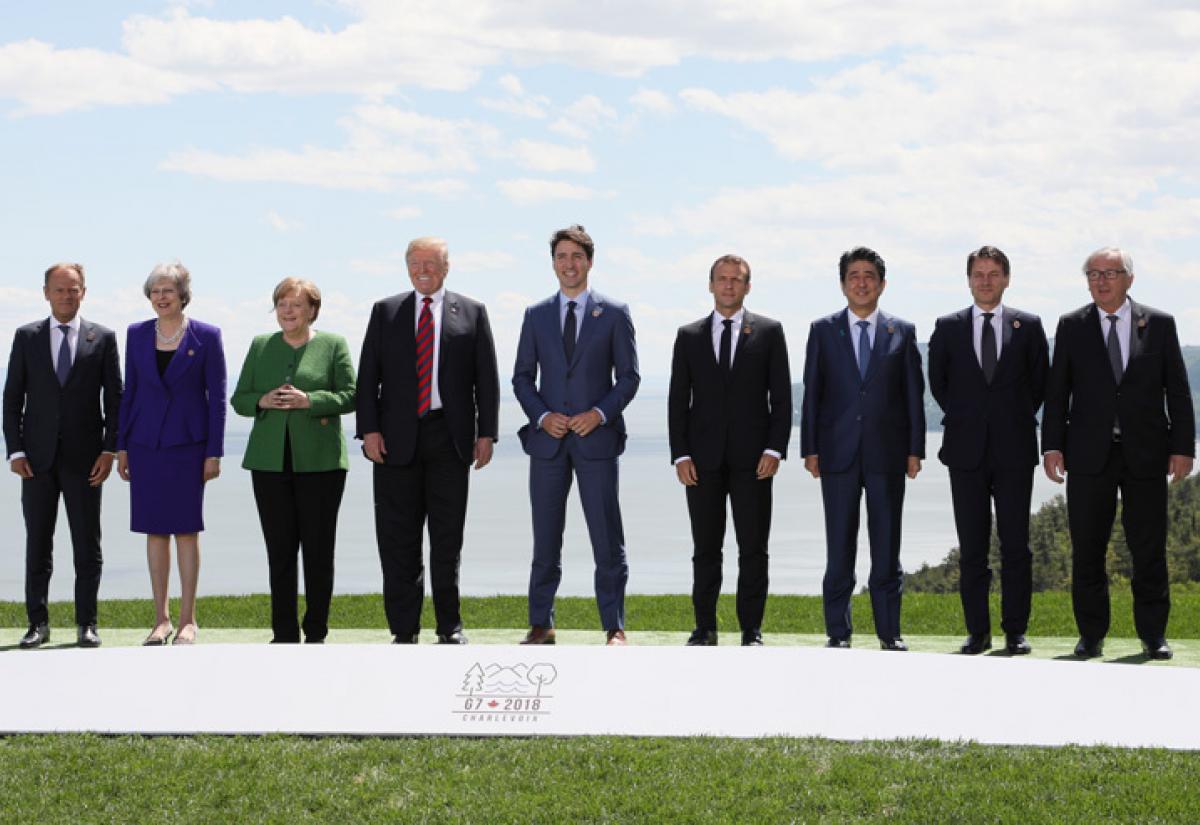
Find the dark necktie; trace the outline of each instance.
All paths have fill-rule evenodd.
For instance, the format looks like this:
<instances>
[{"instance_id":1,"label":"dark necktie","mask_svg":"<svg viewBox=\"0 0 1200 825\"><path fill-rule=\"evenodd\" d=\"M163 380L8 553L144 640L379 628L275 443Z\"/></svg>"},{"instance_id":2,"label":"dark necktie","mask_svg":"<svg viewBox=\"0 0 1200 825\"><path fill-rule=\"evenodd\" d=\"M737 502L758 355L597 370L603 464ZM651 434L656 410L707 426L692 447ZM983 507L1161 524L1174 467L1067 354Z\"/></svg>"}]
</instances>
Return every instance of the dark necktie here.
<instances>
[{"instance_id":1,"label":"dark necktie","mask_svg":"<svg viewBox=\"0 0 1200 825\"><path fill-rule=\"evenodd\" d=\"M577 334L577 324L575 313L577 305L577 301L568 301L567 306L567 313L564 321L563 330L563 343L566 359L568 363L572 362L575 350Z\"/></svg>"},{"instance_id":2,"label":"dark necktie","mask_svg":"<svg viewBox=\"0 0 1200 825\"><path fill-rule=\"evenodd\" d=\"M62 334L62 342L58 354L56 368L56 373L60 386L65 384L68 379L72 364L69 342L69 326L66 324L59 324L58 327Z\"/></svg>"},{"instance_id":3,"label":"dark necktie","mask_svg":"<svg viewBox=\"0 0 1200 825\"><path fill-rule=\"evenodd\" d=\"M1110 324L1106 342L1110 362L1116 384L1120 384L1122 380L1124 367L1116 325L1119 317L1113 313L1106 316Z\"/></svg>"},{"instance_id":4,"label":"dark necktie","mask_svg":"<svg viewBox=\"0 0 1200 825\"><path fill-rule=\"evenodd\" d=\"M430 306L432 299L424 296L416 334L416 341L418 389L418 403L417 408L418 416L423 416L429 412L431 400L431 384L433 353L433 321Z\"/></svg>"},{"instance_id":5,"label":"dark necktie","mask_svg":"<svg viewBox=\"0 0 1200 825\"><path fill-rule=\"evenodd\" d=\"M728 372L731 368L732 335L731 331L732 319L726 319L722 321L723 329L719 344L719 365L723 372Z\"/></svg>"},{"instance_id":6,"label":"dark necktie","mask_svg":"<svg viewBox=\"0 0 1200 825\"><path fill-rule=\"evenodd\" d=\"M858 365L861 378L865 379L869 367L871 354L870 347L870 341L868 333L869 322L860 319L856 324L860 329L858 353Z\"/></svg>"},{"instance_id":7,"label":"dark necktie","mask_svg":"<svg viewBox=\"0 0 1200 825\"><path fill-rule=\"evenodd\" d=\"M992 321L994 313L987 312L982 314L984 322L982 331L981 346L981 365L986 381L990 384L993 379L997 363L997 353L995 333Z\"/></svg>"}]
</instances>

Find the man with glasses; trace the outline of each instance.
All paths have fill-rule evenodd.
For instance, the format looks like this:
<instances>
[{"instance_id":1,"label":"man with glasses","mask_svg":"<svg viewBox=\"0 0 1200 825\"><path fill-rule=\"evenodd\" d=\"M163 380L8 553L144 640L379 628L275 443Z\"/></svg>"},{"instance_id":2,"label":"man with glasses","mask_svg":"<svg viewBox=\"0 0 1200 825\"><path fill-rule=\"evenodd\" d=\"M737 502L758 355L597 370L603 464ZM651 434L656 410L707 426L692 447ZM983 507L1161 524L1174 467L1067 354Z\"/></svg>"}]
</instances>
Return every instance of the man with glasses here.
<instances>
[{"instance_id":1,"label":"man with glasses","mask_svg":"<svg viewBox=\"0 0 1200 825\"><path fill-rule=\"evenodd\" d=\"M1132 301L1127 294L1135 278L1131 256L1119 248L1105 247L1089 255L1083 267L1093 302L1061 317L1058 325L1042 426L1045 474L1054 482L1067 484L1068 518L1072 547L1072 601L1080 638L1074 654L1084 659L1101 656L1110 621L1106 556L1120 490L1122 523L1133 566L1131 581L1135 627L1147 658L1170 659L1173 653L1165 638L1170 602L1165 548L1167 533L1167 474L1177 483L1191 472L1194 460L1195 428L1191 396L1173 316Z\"/></svg>"}]
</instances>

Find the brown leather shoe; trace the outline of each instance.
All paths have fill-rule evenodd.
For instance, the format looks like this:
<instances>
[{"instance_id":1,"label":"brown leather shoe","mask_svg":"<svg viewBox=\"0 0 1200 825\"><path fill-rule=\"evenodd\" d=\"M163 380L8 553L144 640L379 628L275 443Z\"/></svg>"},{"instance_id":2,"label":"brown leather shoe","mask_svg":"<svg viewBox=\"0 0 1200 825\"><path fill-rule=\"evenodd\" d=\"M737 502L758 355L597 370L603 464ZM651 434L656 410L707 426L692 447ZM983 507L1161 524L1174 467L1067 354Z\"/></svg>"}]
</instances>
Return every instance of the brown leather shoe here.
<instances>
[{"instance_id":1,"label":"brown leather shoe","mask_svg":"<svg viewBox=\"0 0 1200 825\"><path fill-rule=\"evenodd\" d=\"M625 633L622 629L606 630L606 646L627 646L627 641Z\"/></svg>"},{"instance_id":2,"label":"brown leather shoe","mask_svg":"<svg viewBox=\"0 0 1200 825\"><path fill-rule=\"evenodd\" d=\"M529 631L526 636L520 643L522 645L555 645L555 632L553 628L534 625Z\"/></svg>"}]
</instances>

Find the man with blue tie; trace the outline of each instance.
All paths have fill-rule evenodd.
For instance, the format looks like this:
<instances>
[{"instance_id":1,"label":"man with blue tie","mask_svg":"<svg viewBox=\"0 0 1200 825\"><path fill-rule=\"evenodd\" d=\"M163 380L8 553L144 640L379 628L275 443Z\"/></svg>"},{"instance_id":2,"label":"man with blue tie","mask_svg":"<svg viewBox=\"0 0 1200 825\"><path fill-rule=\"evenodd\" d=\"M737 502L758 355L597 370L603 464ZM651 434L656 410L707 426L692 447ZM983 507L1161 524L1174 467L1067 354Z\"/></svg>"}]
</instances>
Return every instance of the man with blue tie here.
<instances>
[{"instance_id":1,"label":"man with blue tie","mask_svg":"<svg viewBox=\"0 0 1200 825\"><path fill-rule=\"evenodd\" d=\"M900 629L902 574L899 557L905 476L912 479L920 472L925 447L924 384L913 324L880 311L877 304L886 284L886 264L880 255L867 247L856 247L840 256L839 275L848 308L813 322L807 343L800 441L806 469L821 482L826 525L827 563L822 593L829 648L849 648L852 631L850 600L854 590L860 503L864 490L866 495L871 564L868 584L876 633L884 650L907 651Z\"/></svg>"},{"instance_id":2,"label":"man with blue tie","mask_svg":"<svg viewBox=\"0 0 1200 825\"><path fill-rule=\"evenodd\" d=\"M626 437L622 412L633 398L640 383L633 323L627 306L589 289L588 278L594 255L594 242L579 224L555 232L550 241L552 263L561 289L553 296L526 309L513 374L513 389L529 421L517 433L530 460L530 488L534 543L529 595L529 631L522 644L554 644L554 599L561 577L561 553L566 503L573 477L577 482L595 561L595 588L600 617L608 645L624 645L624 595L628 572L618 494L618 457L624 450Z\"/></svg>"},{"instance_id":3,"label":"man with blue tie","mask_svg":"<svg viewBox=\"0 0 1200 825\"><path fill-rule=\"evenodd\" d=\"M57 263L44 272L44 295L52 310L49 318L19 327L14 337L3 394L3 427L11 471L21 478L21 498L26 530L25 598L29 629L19 642L22 649L34 649L49 641L48 587L53 568L52 548L60 497L65 505L74 554L76 639L80 647L95 648L101 644L97 629L97 599L102 567L101 534L101 486L112 470L122 386L116 339L112 330L81 318L78 313L86 292L84 269L79 263Z\"/></svg>"}]
</instances>

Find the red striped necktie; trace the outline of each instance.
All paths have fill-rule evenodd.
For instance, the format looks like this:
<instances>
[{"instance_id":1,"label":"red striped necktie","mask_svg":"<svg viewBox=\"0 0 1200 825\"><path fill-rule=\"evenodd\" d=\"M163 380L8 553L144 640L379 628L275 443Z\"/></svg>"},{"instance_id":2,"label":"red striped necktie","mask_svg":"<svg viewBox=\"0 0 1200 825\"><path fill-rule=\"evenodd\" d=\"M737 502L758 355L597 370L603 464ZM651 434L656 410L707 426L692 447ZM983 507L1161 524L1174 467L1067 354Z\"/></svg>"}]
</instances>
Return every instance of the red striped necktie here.
<instances>
[{"instance_id":1,"label":"red striped necktie","mask_svg":"<svg viewBox=\"0 0 1200 825\"><path fill-rule=\"evenodd\" d=\"M430 306L432 301L431 297L424 297L416 333L416 340L418 391L417 411L419 418L429 412L431 400L431 382L433 355L434 327Z\"/></svg>"}]
</instances>

